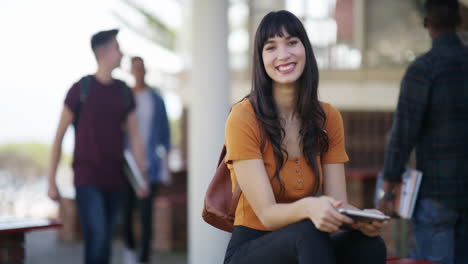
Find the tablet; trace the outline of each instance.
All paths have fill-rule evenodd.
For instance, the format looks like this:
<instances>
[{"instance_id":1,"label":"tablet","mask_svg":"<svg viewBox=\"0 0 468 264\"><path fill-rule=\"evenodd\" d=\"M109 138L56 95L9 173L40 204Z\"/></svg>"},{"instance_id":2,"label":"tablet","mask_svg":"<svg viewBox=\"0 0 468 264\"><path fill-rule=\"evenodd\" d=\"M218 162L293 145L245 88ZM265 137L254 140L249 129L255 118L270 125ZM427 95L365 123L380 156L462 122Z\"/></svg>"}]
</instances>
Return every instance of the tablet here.
<instances>
[{"instance_id":1,"label":"tablet","mask_svg":"<svg viewBox=\"0 0 468 264\"><path fill-rule=\"evenodd\" d=\"M339 208L338 211L343 214L351 218L355 221L364 221L368 222L375 221L381 221L390 220L390 216L382 215L380 214L367 211L355 210L351 209Z\"/></svg>"}]
</instances>

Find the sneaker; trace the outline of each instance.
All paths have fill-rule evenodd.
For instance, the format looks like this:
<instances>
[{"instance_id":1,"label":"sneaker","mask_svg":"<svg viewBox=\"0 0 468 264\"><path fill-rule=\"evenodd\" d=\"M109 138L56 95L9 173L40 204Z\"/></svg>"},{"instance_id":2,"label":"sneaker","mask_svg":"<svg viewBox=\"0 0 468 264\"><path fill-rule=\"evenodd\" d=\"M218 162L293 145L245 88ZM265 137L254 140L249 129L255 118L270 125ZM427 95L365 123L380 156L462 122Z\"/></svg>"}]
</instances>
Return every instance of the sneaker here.
<instances>
[{"instance_id":1,"label":"sneaker","mask_svg":"<svg viewBox=\"0 0 468 264\"><path fill-rule=\"evenodd\" d=\"M126 264L137 264L137 257L135 251L131 249L124 247L123 252L123 263Z\"/></svg>"}]
</instances>

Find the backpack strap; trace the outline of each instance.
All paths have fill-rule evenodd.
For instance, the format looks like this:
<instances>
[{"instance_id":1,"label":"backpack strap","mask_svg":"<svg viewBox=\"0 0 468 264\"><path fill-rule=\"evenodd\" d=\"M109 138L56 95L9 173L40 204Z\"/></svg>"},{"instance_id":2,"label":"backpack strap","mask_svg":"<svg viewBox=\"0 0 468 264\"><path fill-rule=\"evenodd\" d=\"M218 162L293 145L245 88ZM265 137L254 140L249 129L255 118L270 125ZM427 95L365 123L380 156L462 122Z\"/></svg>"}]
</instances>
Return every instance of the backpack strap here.
<instances>
[{"instance_id":1,"label":"backpack strap","mask_svg":"<svg viewBox=\"0 0 468 264\"><path fill-rule=\"evenodd\" d=\"M76 130L79 121L83 105L84 105L86 101L90 91L92 75L88 75L80 79L79 84L79 101L74 114L74 119L73 124Z\"/></svg>"},{"instance_id":2,"label":"backpack strap","mask_svg":"<svg viewBox=\"0 0 468 264\"><path fill-rule=\"evenodd\" d=\"M79 122L79 121L83 106L86 102L89 94L90 92L91 85L92 75L88 75L80 79L79 84L79 101L75 111L74 114L75 117L73 123L74 127L76 128ZM124 105L126 110L130 107L131 103L131 99L132 93L130 88L123 82L121 82L120 89L123 95L124 99Z\"/></svg>"}]
</instances>

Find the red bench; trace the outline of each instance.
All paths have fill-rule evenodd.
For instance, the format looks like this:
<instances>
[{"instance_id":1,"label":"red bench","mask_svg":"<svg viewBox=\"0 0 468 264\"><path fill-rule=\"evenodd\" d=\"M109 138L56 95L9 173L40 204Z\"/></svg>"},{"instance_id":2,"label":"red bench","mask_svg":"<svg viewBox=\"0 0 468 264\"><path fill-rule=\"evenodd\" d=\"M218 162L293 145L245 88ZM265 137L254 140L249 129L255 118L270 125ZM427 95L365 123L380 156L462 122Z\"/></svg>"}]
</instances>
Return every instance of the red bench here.
<instances>
[{"instance_id":1,"label":"red bench","mask_svg":"<svg viewBox=\"0 0 468 264\"><path fill-rule=\"evenodd\" d=\"M0 217L0 263L9 263L13 264L20 263L24 263L25 255L25 234L30 231L35 230L49 228L56 228L62 226L58 221L54 221L43 219L27 219L12 217L4 217Z\"/></svg>"},{"instance_id":2,"label":"red bench","mask_svg":"<svg viewBox=\"0 0 468 264\"><path fill-rule=\"evenodd\" d=\"M389 264L437 264L432 262L427 261L410 259L403 259L396 257L388 257L386 263Z\"/></svg>"}]
</instances>

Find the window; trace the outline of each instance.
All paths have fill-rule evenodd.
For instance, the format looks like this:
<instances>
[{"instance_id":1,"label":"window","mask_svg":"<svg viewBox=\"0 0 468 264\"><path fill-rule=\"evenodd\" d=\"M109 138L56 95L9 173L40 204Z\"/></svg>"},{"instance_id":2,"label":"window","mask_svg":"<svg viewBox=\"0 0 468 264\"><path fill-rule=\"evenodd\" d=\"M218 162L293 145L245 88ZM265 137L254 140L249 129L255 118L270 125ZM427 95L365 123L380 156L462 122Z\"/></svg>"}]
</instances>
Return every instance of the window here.
<instances>
[{"instance_id":1,"label":"window","mask_svg":"<svg viewBox=\"0 0 468 264\"><path fill-rule=\"evenodd\" d=\"M355 69L360 68L362 59L361 51L356 46L355 34L354 5L354 0L286 0L286 9L292 12L300 18L303 22L313 47L319 68L326 69Z\"/></svg>"}]
</instances>

